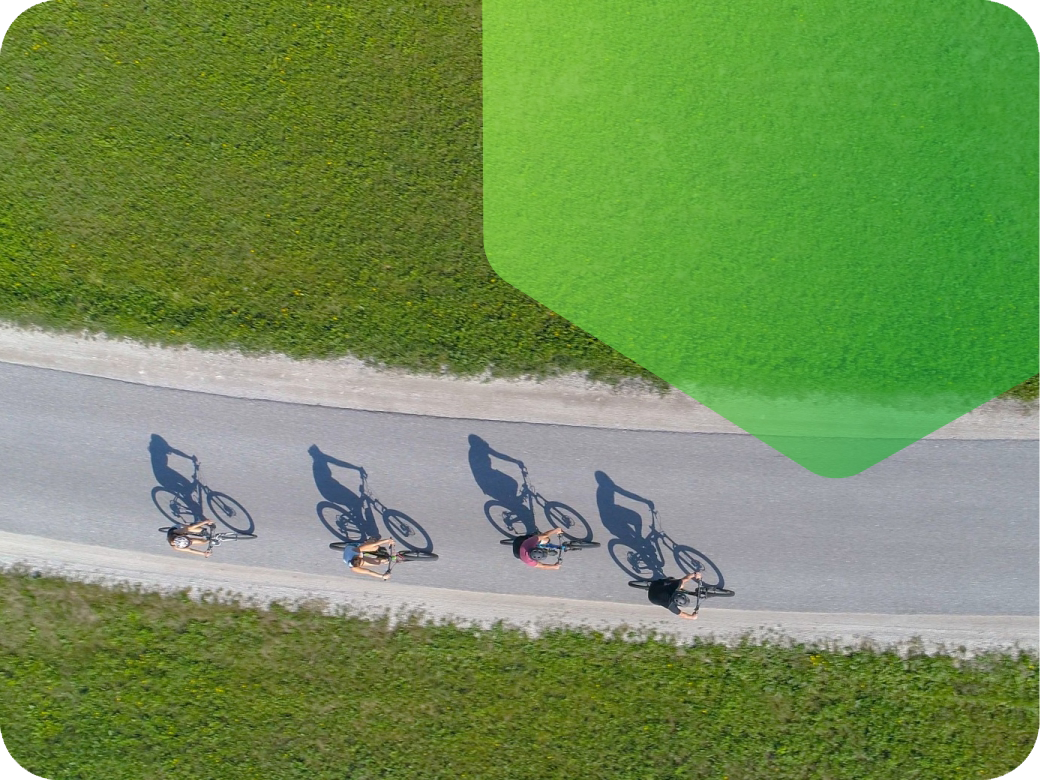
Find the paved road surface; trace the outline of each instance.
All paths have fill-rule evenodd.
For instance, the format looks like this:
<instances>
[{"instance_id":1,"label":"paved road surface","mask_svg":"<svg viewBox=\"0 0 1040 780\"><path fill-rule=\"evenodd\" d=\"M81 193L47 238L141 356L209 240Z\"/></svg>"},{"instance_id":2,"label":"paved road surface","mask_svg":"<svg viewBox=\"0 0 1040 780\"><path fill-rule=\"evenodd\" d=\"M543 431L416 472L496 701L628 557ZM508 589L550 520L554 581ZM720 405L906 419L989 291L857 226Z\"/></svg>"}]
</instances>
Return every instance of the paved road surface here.
<instances>
[{"instance_id":1,"label":"paved road surface","mask_svg":"<svg viewBox=\"0 0 1040 780\"><path fill-rule=\"evenodd\" d=\"M154 432L201 459L206 483L237 498L254 515L258 540L223 546L214 553L224 562L351 577L327 543L333 539L314 513L320 499L307 449L314 443L330 455L365 466L374 492L388 505L412 516L432 536L439 562L399 567L393 576L401 583L482 591L638 603L646 598L625 585L628 578L607 554L610 535L600 522L593 472L602 470L624 489L654 500L668 536L707 555L738 595L711 608L840 612L1036 615L1038 608L1038 449L1036 441L924 441L857 476L837 481L812 475L750 436L639 432L514 423L493 423L310 407L152 388L54 371L0 364L0 445L5 456L0 494L0 530L176 556L155 529L164 523L149 499L154 480L146 444ZM532 571L515 560L483 516L484 497L469 468L467 435L473 433L528 465L533 483L547 498L568 503L588 518L603 548L570 556L561 572ZM650 518L638 502L618 500L643 515L644 529ZM334 475L353 488L351 473L333 468Z\"/></svg>"}]
</instances>

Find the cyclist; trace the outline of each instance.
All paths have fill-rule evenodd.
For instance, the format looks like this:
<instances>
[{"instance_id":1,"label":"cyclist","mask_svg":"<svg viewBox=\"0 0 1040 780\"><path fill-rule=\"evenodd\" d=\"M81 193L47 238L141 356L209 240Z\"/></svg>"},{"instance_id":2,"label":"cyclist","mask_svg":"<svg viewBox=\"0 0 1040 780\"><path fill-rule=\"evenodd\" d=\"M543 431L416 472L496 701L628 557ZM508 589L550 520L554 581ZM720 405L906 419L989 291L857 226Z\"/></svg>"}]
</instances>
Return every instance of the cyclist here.
<instances>
[{"instance_id":1,"label":"cyclist","mask_svg":"<svg viewBox=\"0 0 1040 780\"><path fill-rule=\"evenodd\" d=\"M376 539L358 543L348 543L343 550L343 559L353 572L381 579L385 581L390 577L389 572L381 572L373 571L372 568L383 564L383 561L373 561L366 559L364 553L377 551L382 547L386 548L390 555L393 555L394 540L390 538Z\"/></svg>"},{"instance_id":2,"label":"cyclist","mask_svg":"<svg viewBox=\"0 0 1040 780\"><path fill-rule=\"evenodd\" d=\"M684 619L697 619L699 606L691 613L682 612L680 608L688 604L689 598L685 593L680 592L681 588L690 580L701 580L702 576L700 572L694 572L680 579L667 577L653 580L648 590L648 598L651 603L665 608Z\"/></svg>"},{"instance_id":3,"label":"cyclist","mask_svg":"<svg viewBox=\"0 0 1040 780\"><path fill-rule=\"evenodd\" d=\"M513 541L513 554L527 565L542 569L560 569L560 562L548 564L542 562L549 555L549 551L539 546L549 541L555 535L562 535L563 531L556 527L545 533L537 533L516 537Z\"/></svg>"},{"instance_id":4,"label":"cyclist","mask_svg":"<svg viewBox=\"0 0 1040 780\"><path fill-rule=\"evenodd\" d=\"M205 520L189 525L170 528L167 532L167 541L174 550L209 557L211 553L211 544L210 536L216 527L213 522ZM196 544L206 544L206 550L192 549Z\"/></svg>"}]
</instances>

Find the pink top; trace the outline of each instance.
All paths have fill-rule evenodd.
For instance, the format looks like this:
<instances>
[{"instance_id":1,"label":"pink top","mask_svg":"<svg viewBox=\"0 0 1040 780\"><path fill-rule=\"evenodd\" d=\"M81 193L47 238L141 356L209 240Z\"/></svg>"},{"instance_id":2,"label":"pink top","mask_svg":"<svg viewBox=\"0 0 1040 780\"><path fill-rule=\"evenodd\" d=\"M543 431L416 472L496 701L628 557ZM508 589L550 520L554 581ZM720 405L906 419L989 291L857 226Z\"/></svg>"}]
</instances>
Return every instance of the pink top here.
<instances>
[{"instance_id":1,"label":"pink top","mask_svg":"<svg viewBox=\"0 0 1040 780\"><path fill-rule=\"evenodd\" d=\"M534 536L521 543L519 550L520 559L526 564L530 566L536 566L539 564L531 558L529 552L540 544L539 538Z\"/></svg>"}]
</instances>

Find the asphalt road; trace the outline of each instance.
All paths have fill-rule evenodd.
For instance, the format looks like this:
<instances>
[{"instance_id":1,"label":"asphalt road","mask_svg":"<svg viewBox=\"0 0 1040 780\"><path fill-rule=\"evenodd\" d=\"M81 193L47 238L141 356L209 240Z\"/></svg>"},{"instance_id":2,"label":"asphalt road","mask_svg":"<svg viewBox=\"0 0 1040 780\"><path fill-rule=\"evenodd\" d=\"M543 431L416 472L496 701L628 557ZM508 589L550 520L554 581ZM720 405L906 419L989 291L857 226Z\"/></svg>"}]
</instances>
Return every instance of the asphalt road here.
<instances>
[{"instance_id":1,"label":"asphalt road","mask_svg":"<svg viewBox=\"0 0 1040 780\"><path fill-rule=\"evenodd\" d=\"M619 487L655 502L662 529L675 543L694 547L713 562L737 597L712 601L711 608L910 614L1036 615L1038 610L1038 442L923 440L856 477L837 480L815 476L748 435L641 432L532 424L484 422L323 408L168 390L0 363L0 445L4 454L0 495L0 530L41 536L175 556L156 529L166 523L150 500L155 481L147 448L152 433L201 460L203 482L238 499L252 514L259 539L223 545L213 554L225 562L353 577L327 543L334 539L314 511L322 498L315 483L309 446L367 469L372 490L386 505L409 515L427 531L441 559L433 563L400 565L392 582L512 594L557 595L571 598L638 603L646 600L612 558L597 501L595 471L605 472ZM603 547L571 555L559 571L533 571L514 559L482 512L486 498L475 481L468 461L468 434L481 435L494 449L526 462L533 483L545 497L571 505L588 520ZM617 502L641 514L642 531L650 524L645 505L622 496ZM332 477L353 490L358 485L351 471L332 466ZM668 574L679 573L675 563L666 558Z\"/></svg>"}]
</instances>

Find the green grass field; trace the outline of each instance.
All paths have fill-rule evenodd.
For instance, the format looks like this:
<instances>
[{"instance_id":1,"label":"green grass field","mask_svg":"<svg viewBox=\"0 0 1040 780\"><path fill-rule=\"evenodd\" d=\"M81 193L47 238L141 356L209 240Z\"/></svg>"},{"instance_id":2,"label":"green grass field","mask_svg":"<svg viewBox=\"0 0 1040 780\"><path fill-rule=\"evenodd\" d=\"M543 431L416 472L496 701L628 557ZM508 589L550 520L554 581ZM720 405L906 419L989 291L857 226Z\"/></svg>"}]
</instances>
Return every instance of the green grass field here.
<instances>
[{"instance_id":1,"label":"green grass field","mask_svg":"<svg viewBox=\"0 0 1040 780\"><path fill-rule=\"evenodd\" d=\"M0 720L7 749L29 770L52 780L155 777L218 780L226 778L420 778L607 778L614 780L809 778L931 780L998 777L1020 764L1037 737L1037 659L986 656L970 662L951 658L855 652L848 654L748 645L732 649L710 644L681 648L657 641L637 644L564 632L534 641L506 629L478 632L408 625L392 630L376 623L304 612L246 610L7 573L0 576Z\"/></svg>"},{"instance_id":2,"label":"green grass field","mask_svg":"<svg viewBox=\"0 0 1040 780\"><path fill-rule=\"evenodd\" d=\"M144 12L138 3L53 1L27 10L7 33L0 59L0 318L70 330L84 328L163 343L278 351L295 357L349 355L415 370L510 375L586 370L596 377L649 376L638 366L496 278L483 256L481 232L481 84L480 3L433 0L403 5L384 0L341 2L171 2Z\"/></svg>"}]
</instances>

